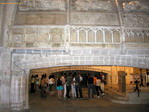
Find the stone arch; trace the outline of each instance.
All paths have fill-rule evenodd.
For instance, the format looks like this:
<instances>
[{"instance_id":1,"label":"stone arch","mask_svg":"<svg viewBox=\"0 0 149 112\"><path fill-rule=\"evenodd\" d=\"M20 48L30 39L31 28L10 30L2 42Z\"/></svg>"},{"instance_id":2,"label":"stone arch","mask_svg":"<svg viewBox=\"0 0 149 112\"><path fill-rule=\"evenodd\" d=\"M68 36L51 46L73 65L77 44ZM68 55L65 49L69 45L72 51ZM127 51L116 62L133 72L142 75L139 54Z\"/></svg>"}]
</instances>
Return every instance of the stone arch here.
<instances>
[{"instance_id":1,"label":"stone arch","mask_svg":"<svg viewBox=\"0 0 149 112\"><path fill-rule=\"evenodd\" d=\"M98 66L62 66L58 67L54 67L46 68L42 68L40 69L44 71L44 69L48 69L49 74L51 74L57 72L67 71L71 70L69 71L81 70L90 71L101 72L110 73L110 68L104 69L102 66L101 68ZM37 69L33 69L32 71L34 72L34 70L37 71Z\"/></svg>"},{"instance_id":2,"label":"stone arch","mask_svg":"<svg viewBox=\"0 0 149 112\"><path fill-rule=\"evenodd\" d=\"M130 56L120 55L114 55L110 56L105 54L103 54L107 52L105 51L101 53L102 55L85 55L85 52L86 54L89 52L86 50L87 51L77 51L82 54L82 52L83 52L84 55L62 55L61 52L57 55L43 54L36 53L38 54L24 53L18 54L16 53L12 54L12 71L13 69L12 79L14 79L14 83L16 83L16 79L15 77L17 76L15 71L21 71L23 70L27 72L22 72L22 74L19 74L20 80L23 76L26 80L26 85L27 87L25 87L25 96L21 96L20 98L25 97L25 100L22 100L22 102L14 102L16 98L12 97L14 98L14 101L11 102L11 105L14 105L15 109L14 110L18 109L18 110L22 107L27 108L27 110L29 105L28 86L27 86L29 79L29 75L28 75L31 69L48 68L56 68L52 70L54 71L58 71L71 70L81 69L79 70L85 70L100 71L105 72L110 74L110 69L106 69L96 68L98 65L98 67L107 66L123 66L134 67L145 68L149 68L149 59L147 58L143 58ZM14 96L15 96L15 89L11 90L11 96ZM23 88L19 87L19 92L23 92ZM89 67L85 69L85 66L89 66ZM80 67L83 66L82 68Z\"/></svg>"},{"instance_id":3,"label":"stone arch","mask_svg":"<svg viewBox=\"0 0 149 112\"><path fill-rule=\"evenodd\" d=\"M14 56L12 58L13 64L12 62L13 70L19 70L14 66L16 65L20 67L22 69L35 69L42 68L55 67L72 66L81 66L85 65L96 66L123 66L132 67L143 68L148 69L149 67L149 59L147 58L138 57L121 55L116 55L108 56L110 55L104 55L105 52L107 54L107 52L105 51L101 53L103 55L85 55L86 52L86 54L91 51L84 51L84 55L60 55L62 54L58 55L40 54L14 54ZM76 53L78 53L82 54L82 52L80 51ZM14 64L15 61L15 65Z\"/></svg>"}]
</instances>

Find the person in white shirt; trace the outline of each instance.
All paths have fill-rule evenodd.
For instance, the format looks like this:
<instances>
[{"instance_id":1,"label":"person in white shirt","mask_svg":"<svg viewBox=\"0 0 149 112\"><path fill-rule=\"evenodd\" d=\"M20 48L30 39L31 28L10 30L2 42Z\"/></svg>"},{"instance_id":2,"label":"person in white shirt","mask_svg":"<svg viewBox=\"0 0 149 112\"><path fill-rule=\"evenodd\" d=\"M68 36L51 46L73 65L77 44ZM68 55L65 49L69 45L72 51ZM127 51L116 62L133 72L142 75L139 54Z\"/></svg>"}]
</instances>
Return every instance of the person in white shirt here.
<instances>
[{"instance_id":1,"label":"person in white shirt","mask_svg":"<svg viewBox=\"0 0 149 112\"><path fill-rule=\"evenodd\" d=\"M102 97L99 95L99 90L102 96L103 94L104 96L104 93L101 88L101 83L102 85L100 78L97 77L96 81L96 85L95 88L96 86L97 98L98 98Z\"/></svg>"},{"instance_id":2,"label":"person in white shirt","mask_svg":"<svg viewBox=\"0 0 149 112\"><path fill-rule=\"evenodd\" d=\"M53 88L55 83L55 79L54 78L49 76L49 80L48 81L50 94L54 93L53 92Z\"/></svg>"}]
</instances>

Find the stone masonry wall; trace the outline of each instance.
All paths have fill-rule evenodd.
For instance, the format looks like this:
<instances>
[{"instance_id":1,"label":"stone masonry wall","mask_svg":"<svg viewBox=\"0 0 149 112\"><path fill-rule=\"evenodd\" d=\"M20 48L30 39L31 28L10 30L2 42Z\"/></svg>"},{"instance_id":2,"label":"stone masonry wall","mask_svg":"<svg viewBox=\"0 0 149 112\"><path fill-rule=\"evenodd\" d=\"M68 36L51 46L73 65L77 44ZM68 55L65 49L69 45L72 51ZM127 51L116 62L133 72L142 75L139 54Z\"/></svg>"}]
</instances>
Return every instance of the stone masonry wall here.
<instances>
[{"instance_id":1,"label":"stone masonry wall","mask_svg":"<svg viewBox=\"0 0 149 112\"><path fill-rule=\"evenodd\" d=\"M126 66L144 68L149 69L149 39L148 4L148 0L109 0L39 0L20 0L24 3L20 6L14 5L5 5L5 9L0 14L0 18L4 17L5 22L0 21L0 25L3 24L0 28L3 34L0 38L0 46L3 45L11 49L4 48L0 48L0 106L12 107L12 110L21 110L28 107L28 78L29 70L37 68L60 66L85 65L109 65ZM18 2L15 0L11 0L11 2ZM1 5L0 9L2 9Z\"/></svg>"},{"instance_id":2,"label":"stone masonry wall","mask_svg":"<svg viewBox=\"0 0 149 112\"><path fill-rule=\"evenodd\" d=\"M134 53L134 51L139 54L136 55L135 53L133 57L130 50L126 51L126 53L125 55L121 54L121 50L113 49L114 50L108 49L96 49L98 50L92 49L71 49L68 51L64 50L47 50L50 52L44 53L42 52L48 51L46 50L40 50L40 53L30 49L31 50L16 50L17 54L14 54L13 57L13 61L15 61L18 66L25 69L38 68L46 67L59 66L78 65L114 65L136 67L144 68L148 68L149 66L149 59L144 56L147 56L148 54L148 50L144 50L145 53L144 54L140 53L143 51L141 50L133 50ZM21 55L20 53L21 51Z\"/></svg>"}]
</instances>

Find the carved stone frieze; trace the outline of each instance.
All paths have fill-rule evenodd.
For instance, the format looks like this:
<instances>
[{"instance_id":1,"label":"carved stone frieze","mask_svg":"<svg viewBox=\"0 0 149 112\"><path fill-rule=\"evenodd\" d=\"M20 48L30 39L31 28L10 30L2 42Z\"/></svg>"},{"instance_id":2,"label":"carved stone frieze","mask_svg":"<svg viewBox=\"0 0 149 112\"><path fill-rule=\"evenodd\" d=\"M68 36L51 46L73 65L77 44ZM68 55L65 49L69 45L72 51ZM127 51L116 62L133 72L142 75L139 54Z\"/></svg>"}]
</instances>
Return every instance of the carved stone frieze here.
<instances>
[{"instance_id":1,"label":"carved stone frieze","mask_svg":"<svg viewBox=\"0 0 149 112\"><path fill-rule=\"evenodd\" d=\"M19 10L23 11L34 10L55 10L66 11L66 0L20 0L21 5L19 5Z\"/></svg>"},{"instance_id":2,"label":"carved stone frieze","mask_svg":"<svg viewBox=\"0 0 149 112\"><path fill-rule=\"evenodd\" d=\"M139 12L137 11L142 12L148 12L149 8L148 6L149 4L149 0L148 2L146 1L134 0L136 1L127 1L129 2L126 1L122 3L123 9L125 12L137 12L135 11Z\"/></svg>"},{"instance_id":3,"label":"carved stone frieze","mask_svg":"<svg viewBox=\"0 0 149 112\"><path fill-rule=\"evenodd\" d=\"M72 10L79 11L90 11L95 10L95 11L97 10L104 11L102 10L107 11L115 10L115 9L112 2L110 1L112 0L72 0L72 5L71 3L72 7Z\"/></svg>"},{"instance_id":4,"label":"carved stone frieze","mask_svg":"<svg viewBox=\"0 0 149 112\"><path fill-rule=\"evenodd\" d=\"M123 25L127 27L149 27L149 18L148 20L149 16L149 15L143 15L145 14L141 15L129 14L124 14L123 17Z\"/></svg>"},{"instance_id":5,"label":"carved stone frieze","mask_svg":"<svg viewBox=\"0 0 149 112\"><path fill-rule=\"evenodd\" d=\"M144 30L146 29L142 30L144 29L140 30L142 29L125 29L124 34L125 32L125 37L136 37L134 38L138 37L142 38L143 37L148 37L149 39L149 29Z\"/></svg>"},{"instance_id":6,"label":"carved stone frieze","mask_svg":"<svg viewBox=\"0 0 149 112\"><path fill-rule=\"evenodd\" d=\"M73 46L86 46L86 45L90 46L94 45L103 47L107 46L108 47L114 46L115 44L119 45L122 39L120 27L109 27L89 26L75 26L71 25L73 26L64 26L66 27L60 26L50 26L52 27L44 26L36 26L28 27L30 26L23 27L17 26L11 31L9 41L11 46L9 47L25 47L44 48L61 47L65 46L66 49L67 44ZM125 38L129 39L129 38L133 37L133 38L139 37L139 39L137 38L137 42L148 43L149 37L149 32L148 28L138 28L134 29L126 27L124 31L125 37ZM141 38L145 40L140 40ZM134 43L136 40L135 38Z\"/></svg>"}]
</instances>

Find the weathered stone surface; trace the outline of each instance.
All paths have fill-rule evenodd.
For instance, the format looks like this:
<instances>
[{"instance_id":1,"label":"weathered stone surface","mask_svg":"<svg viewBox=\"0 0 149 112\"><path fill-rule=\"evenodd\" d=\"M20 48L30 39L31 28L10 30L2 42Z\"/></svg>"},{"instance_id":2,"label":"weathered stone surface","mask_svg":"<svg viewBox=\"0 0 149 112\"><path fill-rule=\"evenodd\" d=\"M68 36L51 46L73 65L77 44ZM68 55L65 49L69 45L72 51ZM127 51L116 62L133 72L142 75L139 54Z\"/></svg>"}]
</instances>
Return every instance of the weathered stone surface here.
<instances>
[{"instance_id":1,"label":"weathered stone surface","mask_svg":"<svg viewBox=\"0 0 149 112\"><path fill-rule=\"evenodd\" d=\"M66 9L66 3L65 2L67 1L63 0L33 0L35 1L31 0L20 0L21 5L19 5L19 10L22 11L37 10L56 10L65 11Z\"/></svg>"},{"instance_id":2,"label":"weathered stone surface","mask_svg":"<svg viewBox=\"0 0 149 112\"><path fill-rule=\"evenodd\" d=\"M118 16L116 13L71 13L71 19L70 17L71 24L77 24L92 25L102 25L100 26L105 25L111 25L109 26L114 25L119 25Z\"/></svg>"},{"instance_id":3,"label":"weathered stone surface","mask_svg":"<svg viewBox=\"0 0 149 112\"><path fill-rule=\"evenodd\" d=\"M138 1L140 0L133 1L129 0L131 1L123 0L125 2L122 2L123 8L125 12L148 12L149 8L149 6L148 8L149 2L146 0Z\"/></svg>"},{"instance_id":4,"label":"weathered stone surface","mask_svg":"<svg viewBox=\"0 0 149 112\"><path fill-rule=\"evenodd\" d=\"M17 13L15 21L15 25L65 25L66 23L66 17L65 13L54 13L56 12L52 13L43 12L45 13L39 12L37 12L33 14L31 12L29 13L24 13L20 12L22 13Z\"/></svg>"},{"instance_id":5,"label":"weathered stone surface","mask_svg":"<svg viewBox=\"0 0 149 112\"><path fill-rule=\"evenodd\" d=\"M149 16L146 14L147 15L143 14L138 15L134 14L124 14L123 17L123 22L124 26L129 27L149 27L149 20L146 18L149 18Z\"/></svg>"},{"instance_id":6,"label":"weathered stone surface","mask_svg":"<svg viewBox=\"0 0 149 112\"><path fill-rule=\"evenodd\" d=\"M73 8L70 10L77 11L98 11L96 10L101 11L111 11L115 10L115 8L112 2L112 0L107 1L109 0L99 0L101 1L97 0L72 0L71 4L71 8Z\"/></svg>"},{"instance_id":7,"label":"weathered stone surface","mask_svg":"<svg viewBox=\"0 0 149 112\"><path fill-rule=\"evenodd\" d=\"M2 33L3 29L2 31L3 28L1 26L3 26L3 11L4 5L1 4L0 6L0 47L4 46L3 45L3 36L2 38L3 31Z\"/></svg>"}]
</instances>

